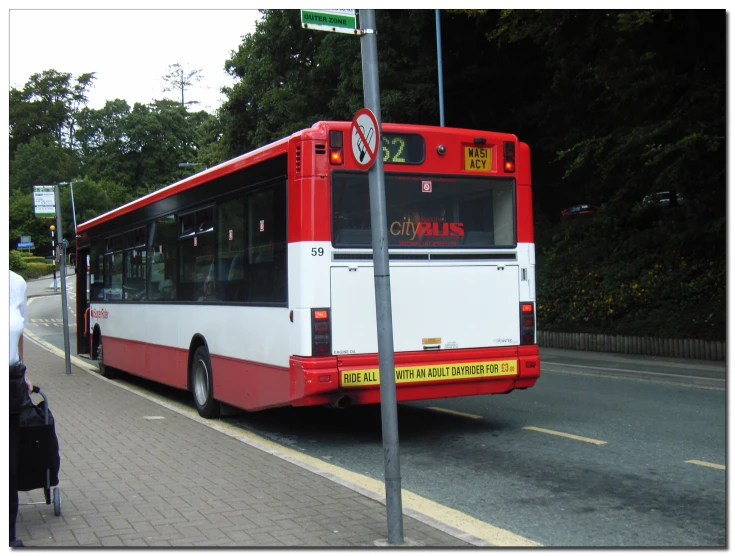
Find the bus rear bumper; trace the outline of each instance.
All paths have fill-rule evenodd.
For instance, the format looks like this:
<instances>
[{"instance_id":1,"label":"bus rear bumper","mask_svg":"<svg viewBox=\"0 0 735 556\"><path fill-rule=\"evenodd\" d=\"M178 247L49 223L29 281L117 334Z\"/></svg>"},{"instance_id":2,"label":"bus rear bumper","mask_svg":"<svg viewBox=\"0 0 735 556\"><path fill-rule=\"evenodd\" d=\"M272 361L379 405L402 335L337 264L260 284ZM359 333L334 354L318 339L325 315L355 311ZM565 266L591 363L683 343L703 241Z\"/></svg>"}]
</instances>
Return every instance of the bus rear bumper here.
<instances>
[{"instance_id":1,"label":"bus rear bumper","mask_svg":"<svg viewBox=\"0 0 735 556\"><path fill-rule=\"evenodd\" d=\"M330 404L334 402L339 392L339 376L337 368L337 357L306 357L292 356L289 363L291 380L290 391L291 405L298 406Z\"/></svg>"},{"instance_id":2,"label":"bus rear bumper","mask_svg":"<svg viewBox=\"0 0 735 556\"><path fill-rule=\"evenodd\" d=\"M469 362L497 362L501 369L503 364L515 364L517 373L510 375L472 377L468 376L450 377L443 379L398 383L396 390L397 401L406 401L437 398L508 393L515 389L525 389L533 386L540 376L540 360L537 345L498 348L399 353L394 356L395 366L418 366L450 369L457 365L465 365ZM374 381L379 374L379 363L377 354L314 358L294 356L290 358L291 384L290 390L291 404L295 406L323 405L371 404L380 402L379 384L352 385L348 387L342 385L343 373L349 373L354 376L357 371L369 381Z\"/></svg>"}]
</instances>

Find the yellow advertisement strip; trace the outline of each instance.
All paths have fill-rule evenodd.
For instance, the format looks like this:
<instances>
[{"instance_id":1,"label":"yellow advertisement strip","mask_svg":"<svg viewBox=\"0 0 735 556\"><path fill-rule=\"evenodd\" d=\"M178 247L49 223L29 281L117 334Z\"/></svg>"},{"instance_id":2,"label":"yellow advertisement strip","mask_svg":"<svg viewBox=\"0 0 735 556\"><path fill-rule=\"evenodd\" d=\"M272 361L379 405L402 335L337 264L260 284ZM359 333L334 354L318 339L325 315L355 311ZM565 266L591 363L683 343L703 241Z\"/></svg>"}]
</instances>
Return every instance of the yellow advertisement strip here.
<instances>
[{"instance_id":1,"label":"yellow advertisement strip","mask_svg":"<svg viewBox=\"0 0 735 556\"><path fill-rule=\"evenodd\" d=\"M465 362L461 363L395 367L395 378L396 384L422 382L454 380L472 378L507 376L517 376L517 360L503 360L499 361ZM379 369L361 369L356 370L342 371L340 375L340 386L345 388L380 385Z\"/></svg>"}]
</instances>

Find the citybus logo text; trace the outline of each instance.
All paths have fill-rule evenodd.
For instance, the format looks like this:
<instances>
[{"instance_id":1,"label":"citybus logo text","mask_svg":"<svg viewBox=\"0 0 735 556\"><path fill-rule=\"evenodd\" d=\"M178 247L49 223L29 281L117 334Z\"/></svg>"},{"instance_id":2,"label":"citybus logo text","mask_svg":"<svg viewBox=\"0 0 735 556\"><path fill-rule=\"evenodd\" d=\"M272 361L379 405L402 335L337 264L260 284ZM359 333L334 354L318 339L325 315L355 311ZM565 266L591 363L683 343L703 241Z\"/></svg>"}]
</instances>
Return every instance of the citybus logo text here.
<instances>
[{"instance_id":1,"label":"citybus logo text","mask_svg":"<svg viewBox=\"0 0 735 556\"><path fill-rule=\"evenodd\" d=\"M104 309L97 310L92 308L91 313L91 317L95 318L106 319L108 318L108 311Z\"/></svg>"},{"instance_id":2,"label":"citybus logo text","mask_svg":"<svg viewBox=\"0 0 735 556\"><path fill-rule=\"evenodd\" d=\"M415 222L409 219L402 222L395 221L391 224L390 229L391 234L395 236L409 236L412 241L418 236L425 237L463 237L465 234L462 222L427 222L425 221Z\"/></svg>"}]
</instances>

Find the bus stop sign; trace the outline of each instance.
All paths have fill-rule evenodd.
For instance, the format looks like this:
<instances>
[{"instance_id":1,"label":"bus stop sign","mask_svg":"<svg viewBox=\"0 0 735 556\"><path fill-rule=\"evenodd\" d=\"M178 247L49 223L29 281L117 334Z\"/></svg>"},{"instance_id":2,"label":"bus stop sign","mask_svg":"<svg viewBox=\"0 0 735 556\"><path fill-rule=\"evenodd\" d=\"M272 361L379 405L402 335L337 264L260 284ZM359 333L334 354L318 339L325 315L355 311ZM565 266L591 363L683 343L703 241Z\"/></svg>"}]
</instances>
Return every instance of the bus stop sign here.
<instances>
[{"instance_id":1,"label":"bus stop sign","mask_svg":"<svg viewBox=\"0 0 735 556\"><path fill-rule=\"evenodd\" d=\"M313 9L307 10L301 9L301 22L303 28L331 32L344 33L357 35L356 26L356 15L354 9Z\"/></svg>"},{"instance_id":2,"label":"bus stop sign","mask_svg":"<svg viewBox=\"0 0 735 556\"><path fill-rule=\"evenodd\" d=\"M366 108L361 108L355 115L352 121L351 128L351 141L352 147L351 152L356 163L361 169L366 170L370 169L375 161L377 155L379 142L379 132L376 118L373 112Z\"/></svg>"}]
</instances>

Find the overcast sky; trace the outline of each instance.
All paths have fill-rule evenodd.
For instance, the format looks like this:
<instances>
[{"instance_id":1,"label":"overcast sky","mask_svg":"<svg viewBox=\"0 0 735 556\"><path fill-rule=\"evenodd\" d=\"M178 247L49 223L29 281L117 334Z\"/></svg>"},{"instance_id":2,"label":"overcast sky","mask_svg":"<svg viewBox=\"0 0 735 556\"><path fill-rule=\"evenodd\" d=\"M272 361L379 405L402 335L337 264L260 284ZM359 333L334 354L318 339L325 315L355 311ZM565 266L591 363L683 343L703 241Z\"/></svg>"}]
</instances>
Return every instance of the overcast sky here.
<instances>
[{"instance_id":1,"label":"overcast sky","mask_svg":"<svg viewBox=\"0 0 735 556\"><path fill-rule=\"evenodd\" d=\"M88 95L90 108L99 109L109 100L124 99L131 105L163 98L180 99L176 93L164 93L162 76L168 73L169 65L179 63L188 71L200 69L203 78L188 91L186 100L199 100L198 108L213 112L225 98L219 91L222 86L232 85L233 81L224 71L224 63L239 46L243 36L254 31L255 21L261 17L257 10L239 9L52 9L51 3L33 2L14 6L8 11L9 47L9 87L22 88L32 74L51 69L76 76L95 71L96 79ZM47 5L51 7L44 9L24 9L20 6ZM150 6L162 5L159 0L145 3ZM183 2L171 5L187 7L188 2ZM212 2L212 6L235 3ZM91 3L83 2L74 4L83 6Z\"/></svg>"}]
</instances>

